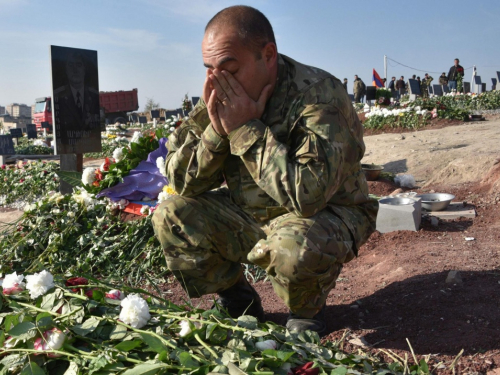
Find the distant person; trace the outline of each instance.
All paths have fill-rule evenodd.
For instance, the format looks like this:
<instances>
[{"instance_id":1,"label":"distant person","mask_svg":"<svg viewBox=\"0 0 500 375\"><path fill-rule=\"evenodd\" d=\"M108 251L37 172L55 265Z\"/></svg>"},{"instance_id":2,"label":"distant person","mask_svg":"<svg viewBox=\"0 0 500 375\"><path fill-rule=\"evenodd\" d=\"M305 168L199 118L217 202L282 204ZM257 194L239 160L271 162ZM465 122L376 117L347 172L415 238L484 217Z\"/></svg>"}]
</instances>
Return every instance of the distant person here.
<instances>
[{"instance_id":1,"label":"distant person","mask_svg":"<svg viewBox=\"0 0 500 375\"><path fill-rule=\"evenodd\" d=\"M100 128L100 118L99 93L96 89L86 85L86 77L87 69L84 56L80 53L71 51L67 57L65 65L65 71L67 79L67 84L54 90L56 115L59 120L60 129L66 130L88 130Z\"/></svg>"},{"instance_id":2,"label":"distant person","mask_svg":"<svg viewBox=\"0 0 500 375\"><path fill-rule=\"evenodd\" d=\"M354 87L353 87L355 103L361 103L366 92L366 86L362 80L357 76L359 75L355 75L354 78Z\"/></svg>"},{"instance_id":3,"label":"distant person","mask_svg":"<svg viewBox=\"0 0 500 375\"><path fill-rule=\"evenodd\" d=\"M417 80L419 87L420 91L421 89L421 80L419 75L416 80Z\"/></svg>"},{"instance_id":4,"label":"distant person","mask_svg":"<svg viewBox=\"0 0 500 375\"><path fill-rule=\"evenodd\" d=\"M405 87L404 76L401 76L399 80L396 83L396 89L398 92L398 99L400 99L405 93Z\"/></svg>"},{"instance_id":5,"label":"distant person","mask_svg":"<svg viewBox=\"0 0 500 375\"><path fill-rule=\"evenodd\" d=\"M448 79L445 72L443 72L439 78L439 85L447 85L448 83Z\"/></svg>"},{"instance_id":6,"label":"distant person","mask_svg":"<svg viewBox=\"0 0 500 375\"><path fill-rule=\"evenodd\" d=\"M427 73L425 73L424 78L422 81L421 85L422 97L424 98L428 98L429 96L429 88L433 79L434 78Z\"/></svg>"},{"instance_id":7,"label":"distant person","mask_svg":"<svg viewBox=\"0 0 500 375\"><path fill-rule=\"evenodd\" d=\"M393 94L396 90L395 86L396 82L396 77L392 77L391 80L392 81L389 81L388 89L392 92L390 93Z\"/></svg>"},{"instance_id":8,"label":"distant person","mask_svg":"<svg viewBox=\"0 0 500 375\"><path fill-rule=\"evenodd\" d=\"M416 80L416 78L417 80L416 75L412 75L412 79Z\"/></svg>"},{"instance_id":9,"label":"distant person","mask_svg":"<svg viewBox=\"0 0 500 375\"><path fill-rule=\"evenodd\" d=\"M464 76L464 68L460 65L459 64L459 60L457 57L454 61L454 65L450 68L447 78L448 78L448 86L450 90L457 90L457 82L459 75L462 77Z\"/></svg>"},{"instance_id":10,"label":"distant person","mask_svg":"<svg viewBox=\"0 0 500 375\"><path fill-rule=\"evenodd\" d=\"M346 78L344 78L343 83L344 89L345 87L346 92L348 92L348 79Z\"/></svg>"}]
</instances>

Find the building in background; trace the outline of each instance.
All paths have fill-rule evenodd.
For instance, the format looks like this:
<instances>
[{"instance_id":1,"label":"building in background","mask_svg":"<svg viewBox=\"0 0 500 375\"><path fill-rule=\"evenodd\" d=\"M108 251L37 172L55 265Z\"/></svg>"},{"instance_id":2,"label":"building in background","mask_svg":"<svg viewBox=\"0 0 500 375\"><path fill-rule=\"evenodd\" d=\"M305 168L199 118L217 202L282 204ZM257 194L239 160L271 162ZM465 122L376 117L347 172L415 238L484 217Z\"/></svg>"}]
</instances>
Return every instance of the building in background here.
<instances>
[{"instance_id":1,"label":"building in background","mask_svg":"<svg viewBox=\"0 0 500 375\"><path fill-rule=\"evenodd\" d=\"M11 116L15 118L27 118L31 119L31 107L25 104L12 103L6 106L6 112Z\"/></svg>"},{"instance_id":2,"label":"building in background","mask_svg":"<svg viewBox=\"0 0 500 375\"><path fill-rule=\"evenodd\" d=\"M31 117L33 120L35 112L36 104L32 104L34 105L31 105Z\"/></svg>"},{"instance_id":3,"label":"building in background","mask_svg":"<svg viewBox=\"0 0 500 375\"><path fill-rule=\"evenodd\" d=\"M0 115L4 115L6 112L6 111L5 107L1 106L0 107Z\"/></svg>"}]
</instances>

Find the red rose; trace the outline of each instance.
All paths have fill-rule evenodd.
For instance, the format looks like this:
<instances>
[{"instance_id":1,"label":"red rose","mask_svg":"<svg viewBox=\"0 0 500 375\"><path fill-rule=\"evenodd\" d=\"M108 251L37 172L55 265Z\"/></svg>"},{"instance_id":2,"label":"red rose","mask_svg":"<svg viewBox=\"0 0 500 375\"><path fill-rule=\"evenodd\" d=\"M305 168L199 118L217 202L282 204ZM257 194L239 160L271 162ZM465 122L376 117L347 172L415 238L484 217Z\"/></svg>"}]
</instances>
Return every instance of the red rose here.
<instances>
[{"instance_id":1,"label":"red rose","mask_svg":"<svg viewBox=\"0 0 500 375\"><path fill-rule=\"evenodd\" d=\"M90 289L85 292L85 294L88 298L92 299L93 297L93 291L95 290L99 290L96 288L92 288L94 289Z\"/></svg>"},{"instance_id":2,"label":"red rose","mask_svg":"<svg viewBox=\"0 0 500 375\"><path fill-rule=\"evenodd\" d=\"M81 277L74 277L67 279L65 285L68 286L73 286L88 285L88 279ZM79 288L74 288L70 290L74 291L72 292L77 292Z\"/></svg>"},{"instance_id":3,"label":"red rose","mask_svg":"<svg viewBox=\"0 0 500 375\"><path fill-rule=\"evenodd\" d=\"M303 365L303 366L292 368L291 370L294 375L315 375L319 374L320 369L318 368L311 368L314 364L314 362L308 362Z\"/></svg>"},{"instance_id":4,"label":"red rose","mask_svg":"<svg viewBox=\"0 0 500 375\"><path fill-rule=\"evenodd\" d=\"M22 183L26 180L22 179L19 179L21 180L18 182Z\"/></svg>"},{"instance_id":5,"label":"red rose","mask_svg":"<svg viewBox=\"0 0 500 375\"><path fill-rule=\"evenodd\" d=\"M111 163L108 157L106 157L105 160L105 162L103 166L103 170L105 171L109 171L109 167Z\"/></svg>"},{"instance_id":6,"label":"red rose","mask_svg":"<svg viewBox=\"0 0 500 375\"><path fill-rule=\"evenodd\" d=\"M0 167L5 170L6 169L6 165L5 164Z\"/></svg>"}]
</instances>

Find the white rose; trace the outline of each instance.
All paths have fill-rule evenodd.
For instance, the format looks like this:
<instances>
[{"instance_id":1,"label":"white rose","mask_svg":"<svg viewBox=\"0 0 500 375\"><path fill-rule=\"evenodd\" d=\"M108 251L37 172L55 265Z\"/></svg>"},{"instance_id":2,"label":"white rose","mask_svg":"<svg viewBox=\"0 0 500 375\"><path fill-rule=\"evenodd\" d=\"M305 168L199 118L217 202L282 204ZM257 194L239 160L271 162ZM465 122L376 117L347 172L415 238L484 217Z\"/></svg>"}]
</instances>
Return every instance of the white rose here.
<instances>
[{"instance_id":1,"label":"white rose","mask_svg":"<svg viewBox=\"0 0 500 375\"><path fill-rule=\"evenodd\" d=\"M184 320L179 323L179 324L181 327L181 331L179 332L179 336L184 337L191 333L192 332L189 321L185 320Z\"/></svg>"},{"instance_id":2,"label":"white rose","mask_svg":"<svg viewBox=\"0 0 500 375\"><path fill-rule=\"evenodd\" d=\"M8 295L12 295L17 294L23 291L25 287L25 283L23 282L24 276L22 275L17 275L17 271L13 273L5 276L1 285L3 289L3 294Z\"/></svg>"},{"instance_id":3,"label":"white rose","mask_svg":"<svg viewBox=\"0 0 500 375\"><path fill-rule=\"evenodd\" d=\"M169 131L172 132L176 131L175 130L175 127L170 127Z\"/></svg>"},{"instance_id":4,"label":"white rose","mask_svg":"<svg viewBox=\"0 0 500 375\"><path fill-rule=\"evenodd\" d=\"M52 274L45 270L41 272L26 276L26 289L28 289L30 293L30 298L35 299L40 296L46 294L49 290L55 286L53 280Z\"/></svg>"},{"instance_id":5,"label":"white rose","mask_svg":"<svg viewBox=\"0 0 500 375\"><path fill-rule=\"evenodd\" d=\"M87 167L83 172L82 177L82 184L90 186L95 180L95 168L91 167Z\"/></svg>"},{"instance_id":6,"label":"white rose","mask_svg":"<svg viewBox=\"0 0 500 375\"><path fill-rule=\"evenodd\" d=\"M60 349L63 345L66 338L66 335L60 330L56 328L43 332L43 338L40 337L35 340L34 345L34 349L39 351L56 350ZM57 355L51 355L53 357Z\"/></svg>"},{"instance_id":7,"label":"white rose","mask_svg":"<svg viewBox=\"0 0 500 375\"><path fill-rule=\"evenodd\" d=\"M75 217L75 213L73 212L68 212L67 216L71 218L74 218Z\"/></svg>"},{"instance_id":8,"label":"white rose","mask_svg":"<svg viewBox=\"0 0 500 375\"><path fill-rule=\"evenodd\" d=\"M140 213L143 215L149 215L150 213L150 206L146 205L142 205L141 210L140 208Z\"/></svg>"},{"instance_id":9,"label":"white rose","mask_svg":"<svg viewBox=\"0 0 500 375\"><path fill-rule=\"evenodd\" d=\"M112 156L116 163L122 160L123 158L123 149L122 147L118 147L120 148L116 148L113 152L113 154Z\"/></svg>"},{"instance_id":10,"label":"white rose","mask_svg":"<svg viewBox=\"0 0 500 375\"><path fill-rule=\"evenodd\" d=\"M255 345L256 348L261 351L268 349L276 349L277 345L277 343L273 340L265 340L267 341L256 342Z\"/></svg>"},{"instance_id":11,"label":"white rose","mask_svg":"<svg viewBox=\"0 0 500 375\"><path fill-rule=\"evenodd\" d=\"M121 303L122 309L118 318L125 323L135 328L140 328L146 325L147 322L151 317L149 313L149 308L145 300L139 296L134 294L131 294L124 299Z\"/></svg>"}]
</instances>

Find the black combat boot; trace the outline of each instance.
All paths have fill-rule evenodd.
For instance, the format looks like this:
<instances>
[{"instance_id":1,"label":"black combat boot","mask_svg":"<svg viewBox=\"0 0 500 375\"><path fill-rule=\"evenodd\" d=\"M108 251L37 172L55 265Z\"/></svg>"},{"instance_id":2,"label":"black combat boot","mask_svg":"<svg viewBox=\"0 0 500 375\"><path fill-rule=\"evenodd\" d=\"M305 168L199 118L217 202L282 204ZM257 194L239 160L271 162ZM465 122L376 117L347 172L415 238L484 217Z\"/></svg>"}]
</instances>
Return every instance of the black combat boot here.
<instances>
[{"instance_id":1,"label":"black combat boot","mask_svg":"<svg viewBox=\"0 0 500 375\"><path fill-rule=\"evenodd\" d=\"M326 333L325 311L326 303L320 311L314 317L309 319L301 317L291 312L290 313L287 319L286 328L291 332L303 332L307 330L315 331L321 336Z\"/></svg>"},{"instance_id":2,"label":"black combat boot","mask_svg":"<svg viewBox=\"0 0 500 375\"><path fill-rule=\"evenodd\" d=\"M216 305L220 306L229 313L232 318L237 318L243 315L250 315L256 317L260 323L264 321L264 312L261 304L261 300L259 295L249 283L243 274L241 276L237 282L237 283L228 289L218 293L219 297L216 301Z\"/></svg>"}]
</instances>

